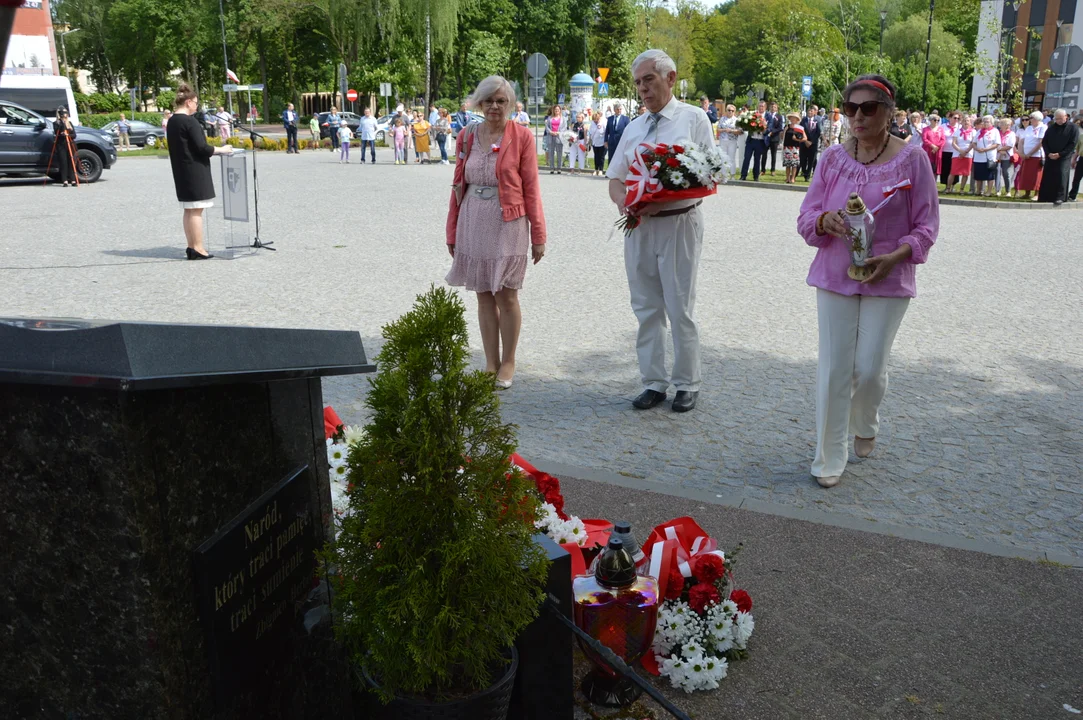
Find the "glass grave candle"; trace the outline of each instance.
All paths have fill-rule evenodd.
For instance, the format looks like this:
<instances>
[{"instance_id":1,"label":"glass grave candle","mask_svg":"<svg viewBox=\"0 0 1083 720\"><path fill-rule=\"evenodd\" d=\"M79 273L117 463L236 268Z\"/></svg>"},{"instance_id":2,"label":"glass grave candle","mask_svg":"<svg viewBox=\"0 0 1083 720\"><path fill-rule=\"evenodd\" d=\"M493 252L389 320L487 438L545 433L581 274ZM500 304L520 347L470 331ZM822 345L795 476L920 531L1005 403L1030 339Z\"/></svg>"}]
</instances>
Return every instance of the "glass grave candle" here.
<instances>
[{"instance_id":1,"label":"glass grave candle","mask_svg":"<svg viewBox=\"0 0 1083 720\"><path fill-rule=\"evenodd\" d=\"M851 193L844 212L844 218L849 232L851 263L847 273L850 278L856 281L863 281L872 274L873 268L866 265L866 261L871 255L874 232L874 219L860 196L855 193Z\"/></svg>"},{"instance_id":2,"label":"glass grave candle","mask_svg":"<svg viewBox=\"0 0 1083 720\"><path fill-rule=\"evenodd\" d=\"M611 536L608 545L595 564L593 574L579 576L573 580L574 620L579 627L611 650L629 666L639 660L651 647L656 629L659 600L657 581L653 577L637 574L635 563L619 537ZM581 648L595 666L582 682L582 690L590 701L603 706L618 707L632 703L641 693L640 688L609 666L597 653L581 642Z\"/></svg>"}]
</instances>

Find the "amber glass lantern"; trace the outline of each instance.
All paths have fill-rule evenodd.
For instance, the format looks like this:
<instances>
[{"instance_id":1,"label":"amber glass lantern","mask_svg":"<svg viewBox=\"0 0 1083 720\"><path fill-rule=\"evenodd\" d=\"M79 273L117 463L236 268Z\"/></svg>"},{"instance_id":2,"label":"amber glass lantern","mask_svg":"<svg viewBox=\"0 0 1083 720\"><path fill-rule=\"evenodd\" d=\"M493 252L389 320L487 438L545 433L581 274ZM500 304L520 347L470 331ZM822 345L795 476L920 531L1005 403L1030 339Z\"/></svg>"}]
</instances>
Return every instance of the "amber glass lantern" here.
<instances>
[{"instance_id":1,"label":"amber glass lantern","mask_svg":"<svg viewBox=\"0 0 1083 720\"><path fill-rule=\"evenodd\" d=\"M639 660L651 647L655 632L659 602L657 582L653 577L638 574L633 560L620 538L611 535L608 545L596 563L593 574L579 576L573 580L574 620L579 627L630 665ZM614 670L590 648L581 642L581 647L594 666L582 683L582 689L589 701L603 706L618 707L630 704L640 695L640 688Z\"/></svg>"}]
</instances>

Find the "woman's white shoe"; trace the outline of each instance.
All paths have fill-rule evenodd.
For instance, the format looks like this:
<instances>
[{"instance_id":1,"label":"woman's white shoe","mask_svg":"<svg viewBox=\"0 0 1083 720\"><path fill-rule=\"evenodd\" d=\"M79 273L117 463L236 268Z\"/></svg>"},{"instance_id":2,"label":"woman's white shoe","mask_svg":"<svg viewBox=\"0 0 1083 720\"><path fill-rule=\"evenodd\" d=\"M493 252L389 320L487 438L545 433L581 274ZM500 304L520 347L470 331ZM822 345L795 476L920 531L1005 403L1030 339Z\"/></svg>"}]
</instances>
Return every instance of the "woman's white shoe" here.
<instances>
[{"instance_id":1,"label":"woman's white shoe","mask_svg":"<svg viewBox=\"0 0 1083 720\"><path fill-rule=\"evenodd\" d=\"M816 479L819 485L824 488L830 488L839 484L841 476L830 476L826 477L817 477Z\"/></svg>"}]
</instances>

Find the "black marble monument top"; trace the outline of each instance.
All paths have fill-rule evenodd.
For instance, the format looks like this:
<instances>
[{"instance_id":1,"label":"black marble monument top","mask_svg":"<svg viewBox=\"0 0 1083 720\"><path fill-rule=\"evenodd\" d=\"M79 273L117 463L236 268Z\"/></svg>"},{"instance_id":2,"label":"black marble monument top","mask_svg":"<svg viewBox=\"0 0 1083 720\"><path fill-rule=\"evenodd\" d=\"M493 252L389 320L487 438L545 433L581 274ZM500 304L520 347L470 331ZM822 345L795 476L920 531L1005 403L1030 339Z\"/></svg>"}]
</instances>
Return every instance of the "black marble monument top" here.
<instances>
[{"instance_id":1,"label":"black marble monument top","mask_svg":"<svg viewBox=\"0 0 1083 720\"><path fill-rule=\"evenodd\" d=\"M359 333L346 331L229 326L143 323L63 319L0 318L0 383L42 384L128 390L143 390L374 372L376 367L368 362Z\"/></svg>"}]
</instances>

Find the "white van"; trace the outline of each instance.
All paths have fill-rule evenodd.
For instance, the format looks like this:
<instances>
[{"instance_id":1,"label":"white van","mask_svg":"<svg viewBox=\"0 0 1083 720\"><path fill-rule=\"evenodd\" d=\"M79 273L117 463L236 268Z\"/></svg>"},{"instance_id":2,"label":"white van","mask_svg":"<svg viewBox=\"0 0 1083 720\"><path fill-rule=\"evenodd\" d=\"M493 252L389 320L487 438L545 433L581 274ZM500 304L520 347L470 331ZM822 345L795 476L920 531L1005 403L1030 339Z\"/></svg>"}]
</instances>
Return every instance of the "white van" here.
<instances>
[{"instance_id":1,"label":"white van","mask_svg":"<svg viewBox=\"0 0 1083 720\"><path fill-rule=\"evenodd\" d=\"M0 100L6 100L23 106L47 118L51 121L55 121L57 107L67 106L72 124L79 125L79 117L69 78L59 76L49 76L2 74L0 78Z\"/></svg>"}]
</instances>

